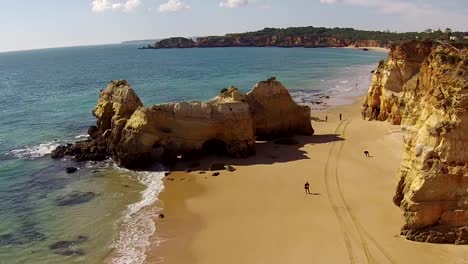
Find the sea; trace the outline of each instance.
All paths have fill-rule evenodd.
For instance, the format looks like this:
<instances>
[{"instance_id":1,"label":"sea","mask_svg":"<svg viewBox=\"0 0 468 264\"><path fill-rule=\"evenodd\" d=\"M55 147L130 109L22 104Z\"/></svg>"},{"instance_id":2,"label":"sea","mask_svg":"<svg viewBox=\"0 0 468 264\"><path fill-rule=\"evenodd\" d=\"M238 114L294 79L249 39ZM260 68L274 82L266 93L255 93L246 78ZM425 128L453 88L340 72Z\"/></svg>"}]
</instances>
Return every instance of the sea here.
<instances>
[{"instance_id":1,"label":"sea","mask_svg":"<svg viewBox=\"0 0 468 264\"><path fill-rule=\"evenodd\" d=\"M286 86L297 103L310 105L314 110L322 110L333 106L352 103L355 97L367 91L372 71L379 61L387 57L385 52L330 48L311 49L299 48L227 48L148 50L139 50L137 45L112 45L60 48L0 53L0 263L10 264L17 263L108 263L123 264L143 263L150 236L157 235L158 228L152 220L159 212L155 205L163 187L164 172L134 172L117 167L111 160L100 162L76 162L68 158L52 160L49 153L58 145L85 139L88 126L96 124L91 112L97 101L100 92L112 80L126 78L146 105L179 101L208 100L217 95L222 88L235 86L246 93L258 82L274 76ZM79 169L76 173L69 174L65 171L70 165Z\"/></svg>"}]
</instances>

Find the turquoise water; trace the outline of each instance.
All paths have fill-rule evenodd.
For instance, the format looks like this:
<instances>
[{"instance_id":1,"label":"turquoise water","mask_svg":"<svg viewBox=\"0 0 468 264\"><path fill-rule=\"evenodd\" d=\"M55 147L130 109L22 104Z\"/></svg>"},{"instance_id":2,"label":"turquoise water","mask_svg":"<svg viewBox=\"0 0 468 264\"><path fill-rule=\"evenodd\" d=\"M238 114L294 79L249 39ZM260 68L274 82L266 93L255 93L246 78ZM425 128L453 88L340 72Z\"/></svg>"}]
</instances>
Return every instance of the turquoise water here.
<instances>
[{"instance_id":1,"label":"turquoise water","mask_svg":"<svg viewBox=\"0 0 468 264\"><path fill-rule=\"evenodd\" d=\"M90 111L97 101L99 90L104 89L109 81L115 79L128 79L146 105L170 101L211 99L223 88L234 85L246 92L257 82L275 75L289 89L296 101L318 108L348 102L351 97L366 91L371 72L378 61L386 57L385 53L343 49L226 48L165 50L139 50L133 45L97 46L0 53L0 263L101 263L113 248L117 248L115 263L139 263L143 260L144 244L137 241L155 228L138 213L146 206L154 202L162 186L159 174L129 172L114 167L109 163L76 163L70 160L53 161L48 155L57 144L76 141L94 121ZM85 200L77 204L61 206L61 201L80 191ZM59 250L53 246L56 241L74 241L75 245ZM80 168L76 174L67 174L63 171L68 165Z\"/></svg>"}]
</instances>

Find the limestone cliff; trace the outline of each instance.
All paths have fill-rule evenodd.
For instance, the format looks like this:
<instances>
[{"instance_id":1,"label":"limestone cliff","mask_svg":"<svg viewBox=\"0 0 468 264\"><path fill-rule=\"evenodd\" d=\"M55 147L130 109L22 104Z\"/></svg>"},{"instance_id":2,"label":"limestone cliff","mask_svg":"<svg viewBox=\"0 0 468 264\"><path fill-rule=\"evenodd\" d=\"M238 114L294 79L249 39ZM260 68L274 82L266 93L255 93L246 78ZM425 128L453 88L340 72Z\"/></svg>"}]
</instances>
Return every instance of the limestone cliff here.
<instances>
[{"instance_id":1,"label":"limestone cliff","mask_svg":"<svg viewBox=\"0 0 468 264\"><path fill-rule=\"evenodd\" d=\"M439 46L433 48L431 53L423 62L417 79L405 88L402 99L404 106L402 123L405 134L403 160L398 173L399 181L394 201L404 212L406 223L402 230L402 234L413 240L426 242L468 244L468 169L467 165L468 157L468 48L462 49L458 53L455 49Z\"/></svg>"},{"instance_id":2,"label":"limestone cliff","mask_svg":"<svg viewBox=\"0 0 468 264\"><path fill-rule=\"evenodd\" d=\"M273 138L301 134L313 135L313 131L310 120L310 109L306 106L298 106L292 99L286 88L274 78L258 83L248 94L242 94L234 87L224 90L215 98L207 102L187 102L160 104L145 108L136 94L126 81L113 81L101 94L93 113L97 120L97 126L90 127L89 132L92 139L67 146L61 146L54 151L53 157L58 158L69 155L81 160L102 160L104 154L112 157L117 164L129 168L142 168L156 161L162 161L170 164L178 157L185 159L193 159L205 153L225 154L235 157L246 157L255 154L255 141L257 137Z\"/></svg>"},{"instance_id":3,"label":"limestone cliff","mask_svg":"<svg viewBox=\"0 0 468 264\"><path fill-rule=\"evenodd\" d=\"M380 62L374 72L368 94L362 108L362 114L364 119L371 120L389 121L393 124L399 125L401 122L400 101L404 88L406 84L410 85L418 78L418 74L420 70L421 64L427 57L431 50L432 42L406 42L408 43L395 44L391 46L390 52L387 60Z\"/></svg>"}]
</instances>

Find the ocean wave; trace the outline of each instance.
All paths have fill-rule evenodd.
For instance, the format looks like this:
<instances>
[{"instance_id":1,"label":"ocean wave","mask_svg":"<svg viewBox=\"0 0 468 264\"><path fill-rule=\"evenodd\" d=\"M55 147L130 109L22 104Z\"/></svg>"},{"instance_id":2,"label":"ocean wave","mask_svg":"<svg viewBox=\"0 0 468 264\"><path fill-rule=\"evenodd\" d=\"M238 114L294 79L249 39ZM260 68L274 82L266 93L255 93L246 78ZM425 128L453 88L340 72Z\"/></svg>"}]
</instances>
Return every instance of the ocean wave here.
<instances>
[{"instance_id":1,"label":"ocean wave","mask_svg":"<svg viewBox=\"0 0 468 264\"><path fill-rule=\"evenodd\" d=\"M17 157L17 158L30 159L32 160L40 158L51 153L56 147L60 145L60 141L56 140L48 142L32 146L27 146L23 148L11 150L11 151L5 154L10 155Z\"/></svg>"},{"instance_id":2,"label":"ocean wave","mask_svg":"<svg viewBox=\"0 0 468 264\"><path fill-rule=\"evenodd\" d=\"M370 83L371 77L370 71L376 66L372 64L373 65L361 65L350 67L346 67L341 69L336 72L335 77L327 80L321 79L317 87L304 87L305 89L294 90L290 92L294 101L298 103L311 106L313 109L318 107L322 108L325 106L334 106L347 104L354 102L349 98L361 95L366 91Z\"/></svg>"},{"instance_id":3,"label":"ocean wave","mask_svg":"<svg viewBox=\"0 0 468 264\"><path fill-rule=\"evenodd\" d=\"M110 262L114 264L141 264L145 261L147 248L150 244L149 240L156 230L153 218L156 216L160 209L151 206L158 200L159 193L164 189L163 180L164 176L164 172L128 172L135 174L140 182L146 186L145 190L141 194L141 200L128 206L124 217L122 229L115 247L116 255Z\"/></svg>"},{"instance_id":4,"label":"ocean wave","mask_svg":"<svg viewBox=\"0 0 468 264\"><path fill-rule=\"evenodd\" d=\"M87 139L89 136L86 134L81 135L75 136L75 139Z\"/></svg>"}]
</instances>

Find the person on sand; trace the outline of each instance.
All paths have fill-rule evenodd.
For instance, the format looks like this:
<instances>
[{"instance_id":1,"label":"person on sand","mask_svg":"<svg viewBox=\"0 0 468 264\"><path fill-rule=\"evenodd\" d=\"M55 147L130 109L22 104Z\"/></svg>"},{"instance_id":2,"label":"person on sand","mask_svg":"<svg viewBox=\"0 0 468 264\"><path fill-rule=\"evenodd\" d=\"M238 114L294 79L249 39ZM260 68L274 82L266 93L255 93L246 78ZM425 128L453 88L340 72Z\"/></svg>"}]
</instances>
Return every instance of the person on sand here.
<instances>
[{"instance_id":1,"label":"person on sand","mask_svg":"<svg viewBox=\"0 0 468 264\"><path fill-rule=\"evenodd\" d=\"M326 118L325 119L327 123L328 121L328 116L326 114Z\"/></svg>"},{"instance_id":2,"label":"person on sand","mask_svg":"<svg viewBox=\"0 0 468 264\"><path fill-rule=\"evenodd\" d=\"M309 185L308 181L307 181L304 186L305 192L307 194L312 194L310 192Z\"/></svg>"},{"instance_id":3,"label":"person on sand","mask_svg":"<svg viewBox=\"0 0 468 264\"><path fill-rule=\"evenodd\" d=\"M342 119L342 114L340 112L339 116L340 122Z\"/></svg>"}]
</instances>

